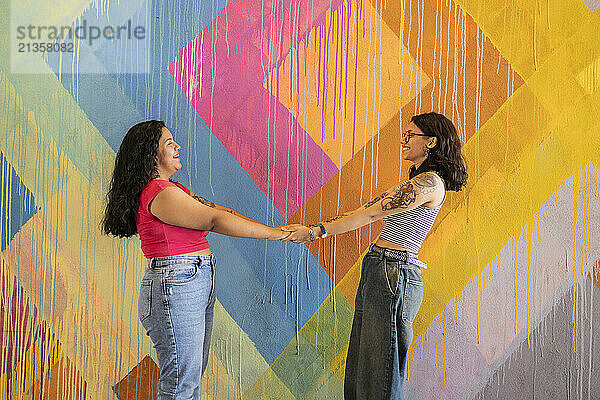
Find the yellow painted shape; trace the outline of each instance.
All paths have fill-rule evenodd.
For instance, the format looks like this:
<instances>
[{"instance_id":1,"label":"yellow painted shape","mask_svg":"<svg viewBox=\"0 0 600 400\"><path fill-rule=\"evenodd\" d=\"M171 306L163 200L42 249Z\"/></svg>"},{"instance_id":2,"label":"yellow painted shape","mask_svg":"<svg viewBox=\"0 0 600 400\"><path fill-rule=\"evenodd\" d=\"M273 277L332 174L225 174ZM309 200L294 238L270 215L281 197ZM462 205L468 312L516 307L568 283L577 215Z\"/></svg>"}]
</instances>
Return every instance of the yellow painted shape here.
<instances>
[{"instance_id":1,"label":"yellow painted shape","mask_svg":"<svg viewBox=\"0 0 600 400\"><path fill-rule=\"evenodd\" d=\"M360 256L354 264L348 271L340 281L337 286L337 288L351 304L354 308L354 301L358 287L360 279L361 272L362 262L368 250L365 250Z\"/></svg>"},{"instance_id":2,"label":"yellow painted shape","mask_svg":"<svg viewBox=\"0 0 600 400\"><path fill-rule=\"evenodd\" d=\"M325 40L319 38L329 32L331 11L327 11L324 25L311 30L307 41L303 41L288 54L281 67L273 72L271 82L265 80L264 85L297 119L300 125L340 169L375 136L399 110L399 104L406 104L416 96L431 80L415 61L406 48L399 46L399 40L373 7L371 2L365 0L363 4L362 17L358 22L358 58L356 54L356 22L357 2L350 2L339 8L352 7L348 33L346 24L340 12L335 12L328 49ZM329 55L328 70L328 80L324 78L324 66L327 50ZM355 73L356 77L356 122L354 118ZM404 66L399 65L398 58L399 51L403 54ZM326 109L323 114L324 92L327 96ZM338 52L338 64L336 76L336 52ZM326 80L327 88L322 87ZM346 71L346 53L348 58ZM341 38L348 38L347 43ZM365 32L363 36L363 21Z\"/></svg>"},{"instance_id":3,"label":"yellow painted shape","mask_svg":"<svg viewBox=\"0 0 600 400\"><path fill-rule=\"evenodd\" d=\"M236 378L232 373L231 360L224 356L220 348L211 342L208 365L200 383L200 388L199 399L239 399L242 394L239 388L239 383Z\"/></svg>"},{"instance_id":4,"label":"yellow painted shape","mask_svg":"<svg viewBox=\"0 0 600 400\"><path fill-rule=\"evenodd\" d=\"M310 393L307 397L313 399L318 399L329 400L335 398L342 398L343 385L345 372L345 364L347 351L340 354L341 360L334 366L329 369L326 369L321 377L320 386Z\"/></svg>"},{"instance_id":5,"label":"yellow painted shape","mask_svg":"<svg viewBox=\"0 0 600 400\"><path fill-rule=\"evenodd\" d=\"M519 240L518 236L515 236L513 244L514 244L514 248L513 252L515 261L515 306L514 329L514 333L517 334L518 328L518 315L519 293L519 289L518 285L519 281L518 279L519 275L519 258L518 256Z\"/></svg>"},{"instance_id":6,"label":"yellow painted shape","mask_svg":"<svg viewBox=\"0 0 600 400\"><path fill-rule=\"evenodd\" d=\"M442 221L437 227L437 231L426 239L420 254L430 267L424 274L426 299L415 323L415 334L423 332L442 307L460 291L472 276L480 272L510 238L517 235L533 214L562 183L570 175L588 162L599 159L600 135L592 134L598 130L595 118L600 102L598 92L586 93L575 76L597 59L600 54L597 45L599 17L586 14L577 24L578 34L561 39L562 46L543 59L537 72L529 74L529 78L463 148L469 169L470 179L465 193L453 195L455 220ZM451 277L440 274L438 269L443 265L447 273L449 262L452 267ZM489 173L494 183L490 186L481 179ZM485 32L491 40L495 42L494 32ZM567 93L567 98L558 99L557 93ZM576 65L567 68L563 65L569 62ZM510 49L499 48L502 55ZM521 29L530 29L525 24Z\"/></svg>"},{"instance_id":7,"label":"yellow painted shape","mask_svg":"<svg viewBox=\"0 0 600 400\"><path fill-rule=\"evenodd\" d=\"M509 2L492 0L457 0L456 4L468 13L511 66L520 76L526 80L551 57L556 49L563 46L565 41L577 32L582 22L587 20L592 14L591 10L581 1L561 1L513 0Z\"/></svg>"},{"instance_id":8,"label":"yellow painted shape","mask_svg":"<svg viewBox=\"0 0 600 400\"><path fill-rule=\"evenodd\" d=\"M299 398L339 398L343 396L343 377L352 321L353 308L336 287L327 297L295 337L288 344L283 351L269 367L266 373L243 396L248 399L263 398L275 399L284 386L291 396L295 395ZM276 378L276 382L270 382Z\"/></svg>"},{"instance_id":9,"label":"yellow painted shape","mask_svg":"<svg viewBox=\"0 0 600 400\"><path fill-rule=\"evenodd\" d=\"M329 295L310 319L299 332L308 346L315 346L319 353L317 360L322 365L314 364L310 367L321 371L317 379L311 382L305 382L310 386L306 391L304 398L342 398L344 374L354 308L340 292L337 287Z\"/></svg>"},{"instance_id":10,"label":"yellow painted shape","mask_svg":"<svg viewBox=\"0 0 600 400\"><path fill-rule=\"evenodd\" d=\"M289 390L283 383L271 368L268 368L258 381L245 392L241 398L247 400L261 399L268 400L293 400L295 398Z\"/></svg>"},{"instance_id":11,"label":"yellow painted shape","mask_svg":"<svg viewBox=\"0 0 600 400\"><path fill-rule=\"evenodd\" d=\"M44 388L40 386L43 380L47 388L50 371L56 362L61 358L62 350L61 344L52 340L51 334L47 329L44 337L39 330L38 337L33 341L33 336L29 337L29 332L35 333L41 321L39 314L35 325L33 325L33 299L29 297L29 318L24 318L23 314L17 313L18 322L11 324L10 318L5 318L0 327L6 334L16 329L26 334L20 338L21 342L17 342L16 335L4 334L0 346L0 352L4 366L11 370L10 380L5 370L0 376L0 392L8 395L10 399L31 399L43 392ZM27 299L28 293L19 291L17 297L13 299L14 279L8 274L9 263L2 257L3 276L6 280L7 285L3 294L2 301L3 308L10 313L11 307L11 302L15 300L19 303L27 304ZM7 360L9 341L12 341L13 350L11 358ZM24 348L22 340L28 341L28 336L31 343L27 351L23 352ZM45 360L41 358L41 346L45 348ZM49 352L54 346L54 353Z\"/></svg>"},{"instance_id":12,"label":"yellow painted shape","mask_svg":"<svg viewBox=\"0 0 600 400\"><path fill-rule=\"evenodd\" d=\"M137 292L144 265L138 239L118 240L101 235L98 228L103 205L98 192L70 161L66 154L59 151L54 140L39 129L34 114L30 112L25 120L6 136L0 137L0 149L26 186L34 195L37 206L44 210L43 217L32 230L42 236L35 242L38 252L57 274L46 279L60 279L64 284L66 293L65 308L62 319L54 321L54 332L63 345L65 354L85 374L84 378L89 382L88 393L93 397L103 397L112 391L111 386L122 377L115 376L115 365L120 362L121 371L128 371L138 363L140 357L139 350L150 347L149 340L141 333L136 309L131 304L137 304Z\"/></svg>"},{"instance_id":13,"label":"yellow painted shape","mask_svg":"<svg viewBox=\"0 0 600 400\"><path fill-rule=\"evenodd\" d=\"M40 131L31 112L25 125L18 125L13 135L2 137L0 148L36 199L36 205L42 208L21 230L17 235L29 234L33 249L30 253L43 255L34 265L44 265L43 270L57 271L57 276L42 276L41 280L59 281L66 286L66 298L58 303L65 308L58 319L55 333L63 340L65 353L86 375L89 393L93 395L112 390L111 385L122 377L110 375L117 361L118 354L122 352L121 370L126 373L138 363L141 355L150 351L151 345L137 319L137 310L131 304L137 304L137 292L144 264L137 238L116 245L118 254L113 254L113 239L99 234L97 228L102 209L97 192L70 162L64 153L59 153L52 138ZM228 350L229 370L239 393L256 381L268 366L252 342L218 302L215 308L215 326L213 332L213 346L229 343ZM22 240L17 238L5 252L8 264L12 254L12 273L20 272L19 280L26 285L37 283L30 276L40 272L18 266ZM56 303L55 294L43 292L44 300L37 305L41 317L50 322L57 312L47 305ZM41 176L40 171L50 171L50 176ZM89 357L101 348L104 353ZM32 293L37 289L33 286L25 289ZM123 249L131 255L124 260ZM123 275L125 263L130 274ZM78 338L85 337L90 339L83 341ZM100 179L99 173L93 176Z\"/></svg>"},{"instance_id":14,"label":"yellow painted shape","mask_svg":"<svg viewBox=\"0 0 600 400\"><path fill-rule=\"evenodd\" d=\"M583 28L574 36L568 39L562 38L565 42L570 43L573 47L562 46L556 49L537 69L525 82L544 108L553 115L558 116L571 114L576 103L587 94L585 89L578 78L582 70L592 67L600 54L598 50L597 40L591 40L595 37L598 38L598 34L589 28L593 26L597 27L600 23L600 19L596 15L581 19L577 25Z\"/></svg>"},{"instance_id":15,"label":"yellow painted shape","mask_svg":"<svg viewBox=\"0 0 600 400\"><path fill-rule=\"evenodd\" d=\"M238 384L230 373L230 368L227 361L215 355L215 348L211 343L208 365L200 383L199 399L237 399L241 396Z\"/></svg>"},{"instance_id":16,"label":"yellow painted shape","mask_svg":"<svg viewBox=\"0 0 600 400\"><path fill-rule=\"evenodd\" d=\"M362 264L364 257L370 249L368 247L360 256L357 260L340 281L336 287L339 291L348 301L352 307L354 307L356 294L358 287L361 275ZM375 243L379 237L379 235L373 239L373 243Z\"/></svg>"},{"instance_id":17,"label":"yellow painted shape","mask_svg":"<svg viewBox=\"0 0 600 400\"><path fill-rule=\"evenodd\" d=\"M415 322L415 333L419 334L424 331L443 305L458 293L473 275L473 269L477 274L489 260L493 260L502 246L513 236L518 236L525 223L524 216L531 216L537 210L529 207L542 205L554 190L563 183L563 179L576 171L590 160L599 160L600 136L590 138L588 142L578 141L578 137L586 132L598 129L599 124L591 124L584 131L565 120L545 141L543 146L528 149L534 161L533 166L529 171L516 171L514 176L492 201L482 205L477 198L469 198L469 208L470 212L480 212L487 217L481 221L480 231L486 235L477 235L472 223L463 223L464 230L452 240L444 244L443 233L446 226L440 225L438 237L442 243L434 243L430 237L424 245L422 252L430 267L424 274L426 299ZM596 99L591 99L580 104L582 113L589 112L599 104L600 96L596 95ZM452 270L445 268L451 275L445 277L433 268L451 259ZM481 250L481 264L477 264L476 246ZM530 200L523 204L522 197L527 196ZM444 261L437 256L444 253ZM453 226L448 226L452 230L457 228Z\"/></svg>"},{"instance_id":18,"label":"yellow painted shape","mask_svg":"<svg viewBox=\"0 0 600 400\"><path fill-rule=\"evenodd\" d=\"M99 1L79 0L70 0L58 2L52 1L40 1L30 0L16 2L15 0L7 0L11 9L6 11L16 20L23 19L27 21L27 25L31 24L37 26L54 26L69 25L85 11L91 7L98 8ZM102 12L108 9L108 0L101 3L104 7L101 7Z\"/></svg>"},{"instance_id":19,"label":"yellow painted shape","mask_svg":"<svg viewBox=\"0 0 600 400\"><path fill-rule=\"evenodd\" d=\"M260 378L269 366L246 333L238 325L217 299L215 304L212 336L211 337L211 357L203 382L210 385L211 381L218 380L226 375L228 382L224 389L231 388L231 393L227 390L223 391L223 385L218 387L219 392L211 392L218 398L238 398ZM211 363L217 361L216 365L211 366ZM216 378L209 373L216 373Z\"/></svg>"},{"instance_id":20,"label":"yellow painted shape","mask_svg":"<svg viewBox=\"0 0 600 400\"><path fill-rule=\"evenodd\" d=\"M73 97L64 88L59 82L54 79L57 86L54 92L49 92L43 103L39 102L34 110L36 118L36 122L42 131L51 136L61 150L68 155L80 172L89 182L94 194L100 198L107 192L114 163L115 152L109 145L106 140L94 126L85 113L83 113Z\"/></svg>"},{"instance_id":21,"label":"yellow painted shape","mask_svg":"<svg viewBox=\"0 0 600 400\"><path fill-rule=\"evenodd\" d=\"M583 87L587 94L590 94L599 88L600 88L600 57L598 57L590 64L581 71L576 77L577 82Z\"/></svg>"},{"instance_id":22,"label":"yellow painted shape","mask_svg":"<svg viewBox=\"0 0 600 400\"><path fill-rule=\"evenodd\" d=\"M35 56L31 53L17 51L19 41L16 37L17 26L56 27L59 32L65 27L70 27L73 22L83 23L81 15L88 10L93 8L96 13L110 16L109 9L109 1L70 0L58 2L52 1L25 1L7 0L9 8L4 10L5 14L9 16L10 26L10 45L0 51L5 54L10 50L10 54L6 59L9 66L9 70L15 73L23 73L42 74L49 70L47 65L40 56ZM40 31L43 38L49 31ZM49 42L41 38L38 42ZM39 33L35 32L36 38Z\"/></svg>"}]
</instances>

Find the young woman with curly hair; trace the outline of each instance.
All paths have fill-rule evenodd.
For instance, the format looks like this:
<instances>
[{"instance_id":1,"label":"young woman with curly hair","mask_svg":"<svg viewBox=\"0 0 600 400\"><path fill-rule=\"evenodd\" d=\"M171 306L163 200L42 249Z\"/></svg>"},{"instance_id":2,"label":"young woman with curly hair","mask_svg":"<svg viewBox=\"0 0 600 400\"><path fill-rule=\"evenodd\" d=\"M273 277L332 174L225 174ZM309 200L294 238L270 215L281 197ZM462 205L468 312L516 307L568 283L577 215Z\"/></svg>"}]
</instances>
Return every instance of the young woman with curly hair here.
<instances>
[{"instance_id":1,"label":"young woman with curly hair","mask_svg":"<svg viewBox=\"0 0 600 400\"><path fill-rule=\"evenodd\" d=\"M158 399L185 399L198 398L200 379L207 366L215 298L214 281L215 258L205 237L211 231L235 237L280 239L289 235L280 228L269 227L245 217L231 209L217 205L193 193L181 184L170 180L171 176L182 167L179 155L180 147L162 121L153 120L135 124L125 135L116 157L114 170L107 197L106 209L101 228L104 233L120 237L139 235L142 250L149 263L142 280L138 305L139 317L156 350L160 375L158 383Z\"/></svg>"},{"instance_id":2,"label":"young woman with curly hair","mask_svg":"<svg viewBox=\"0 0 600 400\"><path fill-rule=\"evenodd\" d=\"M418 252L436 217L445 199L447 190L460 191L465 185L468 176L461 150L461 143L454 126L445 116L435 113L414 115L400 139L402 146L402 158L413 163L409 171L409 179L396 185L358 209L309 226L293 225L282 228L293 233L282 241L290 240L299 243L353 230L383 218L385 223L382 233L363 259L361 276L356 297L354 315L345 370L344 393L346 400L363 399L403 399L402 389L407 353L413 337L412 323L420 307L423 296L423 284L421 278L421 269L427 265L418 259Z\"/></svg>"}]
</instances>

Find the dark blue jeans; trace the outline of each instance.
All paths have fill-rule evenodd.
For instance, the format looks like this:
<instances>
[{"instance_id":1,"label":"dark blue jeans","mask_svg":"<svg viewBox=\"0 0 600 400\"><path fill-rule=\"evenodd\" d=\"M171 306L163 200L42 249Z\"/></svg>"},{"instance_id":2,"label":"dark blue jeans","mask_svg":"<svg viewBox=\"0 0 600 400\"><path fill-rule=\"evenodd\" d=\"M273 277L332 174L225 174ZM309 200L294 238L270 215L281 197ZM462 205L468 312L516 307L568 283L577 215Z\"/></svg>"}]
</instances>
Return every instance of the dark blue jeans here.
<instances>
[{"instance_id":1,"label":"dark blue jeans","mask_svg":"<svg viewBox=\"0 0 600 400\"><path fill-rule=\"evenodd\" d=\"M346 364L344 387L345 400L355 400L403 399L402 386L408 349L412 341L413 335L412 323L420 307L423 297L423 285L420 274L420 267L410 262L399 261L377 254L371 250L366 255L363 260L360 280L355 303L355 309Z\"/></svg>"},{"instance_id":2,"label":"dark blue jeans","mask_svg":"<svg viewBox=\"0 0 600 400\"><path fill-rule=\"evenodd\" d=\"M214 280L214 272L215 260L214 255L206 256L174 255L176 256L156 257L151 260L142 280L138 307L139 317L143 326L153 342L156 351L160 373L157 400L169 400L198 399L200 379L207 367L215 301Z\"/></svg>"}]
</instances>

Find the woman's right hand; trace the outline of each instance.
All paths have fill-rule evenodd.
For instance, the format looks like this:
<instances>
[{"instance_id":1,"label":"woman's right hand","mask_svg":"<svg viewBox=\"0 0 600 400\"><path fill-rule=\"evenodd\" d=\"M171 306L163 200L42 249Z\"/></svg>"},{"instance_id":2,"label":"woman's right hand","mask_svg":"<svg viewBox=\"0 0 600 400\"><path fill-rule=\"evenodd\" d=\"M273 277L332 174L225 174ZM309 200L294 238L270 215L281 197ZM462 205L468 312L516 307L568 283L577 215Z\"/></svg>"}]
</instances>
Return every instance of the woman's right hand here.
<instances>
[{"instance_id":1,"label":"woman's right hand","mask_svg":"<svg viewBox=\"0 0 600 400\"><path fill-rule=\"evenodd\" d=\"M281 226L277 227L268 227L269 232L269 236L267 238L270 240L279 240L287 238L291 233L292 232L282 230Z\"/></svg>"}]
</instances>

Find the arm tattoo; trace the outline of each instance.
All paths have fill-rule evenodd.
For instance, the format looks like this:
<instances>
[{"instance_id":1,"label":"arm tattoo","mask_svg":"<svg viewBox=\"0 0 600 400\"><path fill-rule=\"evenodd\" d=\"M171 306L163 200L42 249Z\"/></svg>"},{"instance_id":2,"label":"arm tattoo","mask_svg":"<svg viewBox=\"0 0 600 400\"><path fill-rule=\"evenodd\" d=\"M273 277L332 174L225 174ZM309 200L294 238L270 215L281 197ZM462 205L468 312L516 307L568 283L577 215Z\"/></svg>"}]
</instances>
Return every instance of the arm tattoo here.
<instances>
[{"instance_id":1,"label":"arm tattoo","mask_svg":"<svg viewBox=\"0 0 600 400\"><path fill-rule=\"evenodd\" d=\"M336 220L340 219L348 215L344 213L341 214L336 216L324 221L324 222L329 223L327 222L332 222ZM317 224L316 224L317 226L319 225Z\"/></svg>"},{"instance_id":2,"label":"arm tattoo","mask_svg":"<svg viewBox=\"0 0 600 400\"><path fill-rule=\"evenodd\" d=\"M203 204L210 207L215 208L216 206L215 204L199 196L194 194L195 195L192 195L193 198Z\"/></svg>"},{"instance_id":3,"label":"arm tattoo","mask_svg":"<svg viewBox=\"0 0 600 400\"><path fill-rule=\"evenodd\" d=\"M438 184L438 181L436 175L430 173L426 173L415 177L412 180L413 184L424 194L434 192Z\"/></svg>"},{"instance_id":4,"label":"arm tattoo","mask_svg":"<svg viewBox=\"0 0 600 400\"><path fill-rule=\"evenodd\" d=\"M388 195L387 191L386 193L385 191L384 193L372 200L367 203L362 207L367 208L368 208L382 199Z\"/></svg>"},{"instance_id":5,"label":"arm tattoo","mask_svg":"<svg viewBox=\"0 0 600 400\"><path fill-rule=\"evenodd\" d=\"M393 195L389 195L385 197L382 201L382 211L390 210L398 208L405 208L409 206L416 201L416 191L412 184L409 180L400 186L394 191Z\"/></svg>"}]
</instances>

